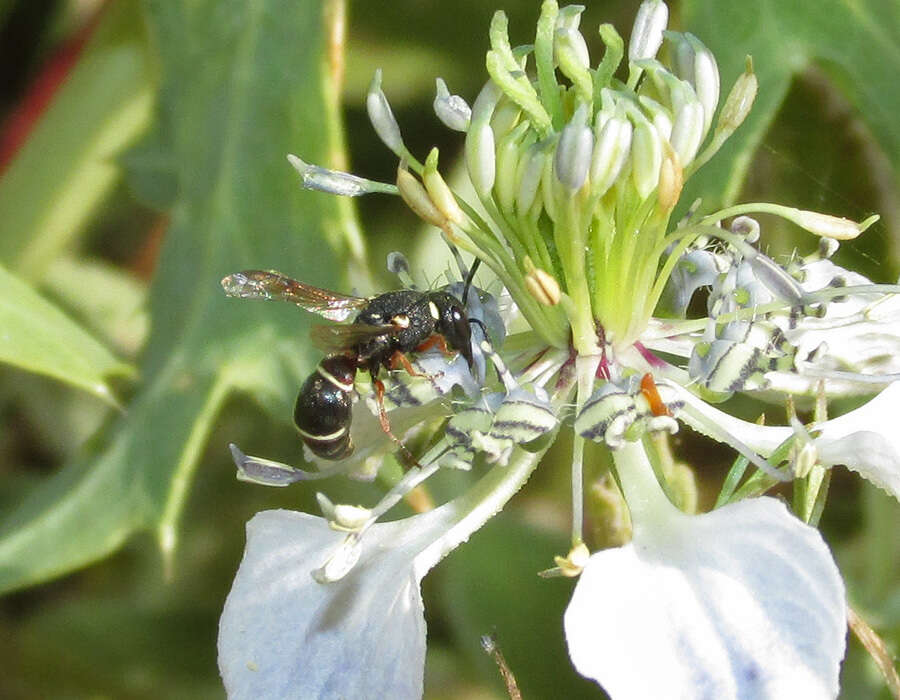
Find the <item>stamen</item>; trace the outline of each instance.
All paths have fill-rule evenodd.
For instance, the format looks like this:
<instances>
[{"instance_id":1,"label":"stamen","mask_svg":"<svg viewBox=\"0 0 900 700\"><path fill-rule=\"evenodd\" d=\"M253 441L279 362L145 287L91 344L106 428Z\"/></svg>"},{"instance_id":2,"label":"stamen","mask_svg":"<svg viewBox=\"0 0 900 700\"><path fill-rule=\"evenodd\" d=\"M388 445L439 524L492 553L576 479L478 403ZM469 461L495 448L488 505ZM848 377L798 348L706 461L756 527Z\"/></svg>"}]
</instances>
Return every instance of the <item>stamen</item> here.
<instances>
[{"instance_id":1,"label":"stamen","mask_svg":"<svg viewBox=\"0 0 900 700\"><path fill-rule=\"evenodd\" d=\"M338 464L331 468L315 472L310 472L276 461L245 455L235 443L230 443L229 448L238 471L237 480L268 486L283 487L296 482L324 479L345 472L347 468L342 465Z\"/></svg>"}]
</instances>

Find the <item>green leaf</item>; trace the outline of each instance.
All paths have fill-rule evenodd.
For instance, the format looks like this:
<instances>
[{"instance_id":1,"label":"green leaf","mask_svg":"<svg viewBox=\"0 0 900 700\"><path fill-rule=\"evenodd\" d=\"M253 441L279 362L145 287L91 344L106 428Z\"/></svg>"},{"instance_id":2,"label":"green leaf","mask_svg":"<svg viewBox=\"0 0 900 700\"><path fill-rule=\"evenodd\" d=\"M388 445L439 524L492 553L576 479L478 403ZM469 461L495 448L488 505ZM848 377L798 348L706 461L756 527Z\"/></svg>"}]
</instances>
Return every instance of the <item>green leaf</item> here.
<instances>
[{"instance_id":1,"label":"green leaf","mask_svg":"<svg viewBox=\"0 0 900 700\"><path fill-rule=\"evenodd\" d=\"M130 698L177 697L197 699L222 697L221 685L210 670L215 668L214 642L206 635L195 634L195 630L214 629L218 611L214 605L199 606L168 600L154 605L133 597L83 597L43 605L20 631L14 682L5 687L16 687L22 697L84 698L89 697ZM48 662L51 658L53 670L48 673Z\"/></svg>"},{"instance_id":2,"label":"green leaf","mask_svg":"<svg viewBox=\"0 0 900 700\"><path fill-rule=\"evenodd\" d=\"M596 684L578 676L571 666L564 641L562 617L574 587L574 580L565 578L540 579L537 572L552 566L553 556L566 550L569 541L562 533L555 535L531 526L513 512L503 512L488 522L466 545L455 550L425 581L426 609L433 614L438 606L459 647L501 693L500 674L493 662L482 650L479 643L480 636L493 632L525 698L576 698L597 696ZM434 601L428 598L431 585L435 587Z\"/></svg>"},{"instance_id":3,"label":"green leaf","mask_svg":"<svg viewBox=\"0 0 900 700\"><path fill-rule=\"evenodd\" d=\"M54 261L48 268L48 275L43 286L52 297L77 314L87 328L115 347L132 356L143 346L149 325L145 310L146 286L122 269L99 260L65 256Z\"/></svg>"},{"instance_id":4,"label":"green leaf","mask_svg":"<svg viewBox=\"0 0 900 700\"><path fill-rule=\"evenodd\" d=\"M21 280L0 266L0 289L4 289L0 301L0 326L3 330L3 338L0 344L0 361L33 372L49 376L87 391L111 403L116 403L104 378L112 374L127 374L132 370L112 355L108 350L79 325Z\"/></svg>"},{"instance_id":5,"label":"green leaf","mask_svg":"<svg viewBox=\"0 0 900 700\"><path fill-rule=\"evenodd\" d=\"M49 265L78 235L91 214L119 180L121 172L116 162L117 155L147 127L152 109L154 84L143 24L136 2L116 2L107 9L74 68L0 180L0 260L28 280L41 279Z\"/></svg>"},{"instance_id":6,"label":"green leaf","mask_svg":"<svg viewBox=\"0 0 900 700\"><path fill-rule=\"evenodd\" d=\"M682 5L683 27L698 36L716 55L722 77L723 99L742 69L745 55L752 55L759 84L758 96L750 116L713 160L692 177L683 201L689 202L700 195L708 205L731 204L738 195L754 155L775 118L793 79L814 64L824 70L834 85L854 106L896 171L900 164L900 93L896 80L900 67L900 10L893 0L863 0L859 2L823 0L812 5L801 0L760 0L756 2L722 2L718 0L687 0Z\"/></svg>"},{"instance_id":7,"label":"green leaf","mask_svg":"<svg viewBox=\"0 0 900 700\"><path fill-rule=\"evenodd\" d=\"M305 348L309 318L291 306L225 298L218 281L228 273L245 268L274 268L320 286L336 286L336 260L324 237L325 224L338 218L335 198L302 191L284 154L294 152L313 162L322 162L327 144L321 62L323 40L321 4L315 0L193 1L148 0L148 15L162 60L161 120L170 126L166 131L178 182L178 197L150 296L151 333L142 368L144 383L124 417L114 423L92 449L42 485L12 516L0 532L0 591L49 579L107 555L137 530L154 530L171 565L177 538L177 523L217 411L236 387L275 403L289 416L289 399L317 357ZM221 456L222 480L235 478L226 444L211 447Z\"/></svg>"}]
</instances>

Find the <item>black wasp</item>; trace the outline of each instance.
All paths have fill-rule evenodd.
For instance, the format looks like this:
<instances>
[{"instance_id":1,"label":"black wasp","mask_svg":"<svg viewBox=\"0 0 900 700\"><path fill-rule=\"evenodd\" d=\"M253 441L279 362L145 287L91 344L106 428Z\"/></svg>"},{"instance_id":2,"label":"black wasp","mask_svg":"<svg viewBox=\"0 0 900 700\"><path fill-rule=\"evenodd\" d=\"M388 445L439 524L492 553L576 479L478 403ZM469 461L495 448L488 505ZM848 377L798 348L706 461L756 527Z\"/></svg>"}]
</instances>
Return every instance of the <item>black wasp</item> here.
<instances>
[{"instance_id":1,"label":"black wasp","mask_svg":"<svg viewBox=\"0 0 900 700\"><path fill-rule=\"evenodd\" d=\"M438 347L445 354L458 351L472 368L473 362L470 325L463 305L455 296L443 291L398 290L367 298L351 296L310 286L273 271L249 270L226 276L221 283L227 295L236 297L285 300L334 322L346 321L356 312L356 317L350 325L314 325L311 331L313 343L328 354L301 386L295 405L294 423L303 440L313 453L325 459L338 460L349 456L353 450L350 429L354 382L357 370L367 370L371 375L384 431L396 441L390 429L383 403L384 384L377 378L381 368L392 370L403 367L411 374L417 374L404 353Z\"/></svg>"}]
</instances>

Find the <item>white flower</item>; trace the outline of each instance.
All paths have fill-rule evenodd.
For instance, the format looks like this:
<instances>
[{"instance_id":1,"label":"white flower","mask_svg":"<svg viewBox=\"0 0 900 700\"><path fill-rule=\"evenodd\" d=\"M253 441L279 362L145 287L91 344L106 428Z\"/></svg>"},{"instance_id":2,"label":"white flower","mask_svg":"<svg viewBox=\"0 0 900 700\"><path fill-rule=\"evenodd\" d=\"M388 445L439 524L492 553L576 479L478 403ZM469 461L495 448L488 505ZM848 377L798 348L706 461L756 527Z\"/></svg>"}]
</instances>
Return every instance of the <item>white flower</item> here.
<instances>
[{"instance_id":1,"label":"white flower","mask_svg":"<svg viewBox=\"0 0 900 700\"><path fill-rule=\"evenodd\" d=\"M642 452L633 446L617 455L625 491L636 489L645 501L637 508L629 498L635 538L626 546L594 553L582 573L563 620L572 661L580 673L599 682L615 700L655 698L777 699L784 698L831 698L837 695L839 666L845 649L846 609L844 586L829 550L817 531L790 515L784 505L768 497L742 501L703 515L688 516L666 503Z\"/></svg>"},{"instance_id":2,"label":"white flower","mask_svg":"<svg viewBox=\"0 0 900 700\"><path fill-rule=\"evenodd\" d=\"M844 583L819 533L772 498L753 498L777 483L798 480L796 512L809 521L828 492L824 469L843 463L900 498L900 431L891 423L900 394L900 285L878 285L829 261L841 240L858 235L878 217L856 222L772 204L742 204L705 215L693 208L677 226L669 219L685 180L714 155L747 115L758 87L749 62L714 120L720 89L715 59L696 37L664 31L669 11L661 0L646 0L638 14L628 53L615 29L600 28L606 55L595 70L578 28L581 10L544 2L533 46L512 48L502 11L491 21L487 82L471 107L439 81L434 111L451 128L466 133L464 158L474 197L452 191L438 172L436 148L422 165L406 148L377 71L366 102L376 132L399 159L398 190L422 218L441 229L458 262L466 253L487 265L503 288L504 312L474 288L466 310L475 323L474 368L437 354L412 357L420 377L395 374L384 380L391 428L405 445L418 431L437 430L425 455L373 508L319 501L327 519L282 511L259 514L248 526L248 546L219 629L220 667L231 697L417 697L422 691L425 633L419 584L429 569L505 504L532 471L563 420L575 427L572 448L572 549L547 573L580 577L564 621L572 662L615 698L829 698L837 695L847 616ZM700 516L682 513L662 494L678 489L677 479L652 471L649 438L676 432L681 422L732 447L757 470L744 479L740 460L720 493L722 507ZM590 555L583 537L585 440L608 447L634 527L630 545ZM372 478L395 441L374 416L378 408L360 399L353 413L354 456L317 474L233 452L242 478L280 486L340 471ZM427 514L389 523L376 521L405 494L442 468L487 472L468 491ZM748 423L711 406L737 392L816 409L816 423L773 426ZM814 253L782 263L761 252L756 212L778 215L824 238ZM398 192L397 187L293 161L308 188L348 195ZM877 397L846 415L826 421L827 398L876 393ZM685 319L696 294L706 294L706 315ZM673 66L655 58L663 40L671 43ZM612 77L627 55L627 83ZM517 331L500 349L514 317ZM364 380L356 384L360 396L370 395ZM408 277L407 264L391 264ZM450 293L466 296L460 282Z\"/></svg>"},{"instance_id":3,"label":"white flower","mask_svg":"<svg viewBox=\"0 0 900 700\"><path fill-rule=\"evenodd\" d=\"M528 477L542 455L518 450L508 465L494 467L469 492L428 513L398 521L372 524L363 534L334 531L323 518L285 510L260 512L248 523L246 551L223 611L219 629L219 665L229 698L413 698L421 696L425 651L425 623L419 583L435 564L499 510ZM323 583L322 570L347 569L334 579Z\"/></svg>"},{"instance_id":4,"label":"white flower","mask_svg":"<svg viewBox=\"0 0 900 700\"><path fill-rule=\"evenodd\" d=\"M874 398L855 410L822 424L814 443L820 462L829 466L840 464L854 470L900 500L900 430L897 423L898 407L900 400L900 382L894 382Z\"/></svg>"},{"instance_id":5,"label":"white flower","mask_svg":"<svg viewBox=\"0 0 900 700\"><path fill-rule=\"evenodd\" d=\"M417 542L398 541L404 523L377 524L367 536L368 546L352 571L336 583L320 584L311 577L311 563L321 563L345 536L330 529L323 518L284 510L259 512L247 525L247 549L222 613L219 630L219 664L229 698L293 698L416 697L421 695L425 650L425 626L419 581L412 565Z\"/></svg>"}]
</instances>

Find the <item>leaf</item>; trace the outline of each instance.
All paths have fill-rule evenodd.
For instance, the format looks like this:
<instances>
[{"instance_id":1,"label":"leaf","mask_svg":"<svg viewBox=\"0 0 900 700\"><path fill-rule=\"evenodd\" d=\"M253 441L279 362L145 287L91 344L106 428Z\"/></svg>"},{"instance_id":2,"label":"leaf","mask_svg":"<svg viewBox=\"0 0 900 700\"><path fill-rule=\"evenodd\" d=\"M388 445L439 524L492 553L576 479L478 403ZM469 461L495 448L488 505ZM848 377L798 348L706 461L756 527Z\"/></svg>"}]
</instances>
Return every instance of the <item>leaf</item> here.
<instances>
[{"instance_id":1,"label":"leaf","mask_svg":"<svg viewBox=\"0 0 900 700\"><path fill-rule=\"evenodd\" d=\"M83 593L80 597L46 603L18 631L16 680L6 679L5 688L16 688L21 697L117 697L140 698L163 697L222 698L221 685L209 670L215 666L214 645L204 636L193 632L215 626L216 605L199 605L170 599L155 604L133 597L92 597ZM47 673L48 659L53 659L53 673Z\"/></svg>"},{"instance_id":2,"label":"leaf","mask_svg":"<svg viewBox=\"0 0 900 700\"><path fill-rule=\"evenodd\" d=\"M895 118L900 110L900 94L895 77L900 69L900 15L896 3L886 0L863 0L859 2L828 0L811 5L800 0L762 0L752 3L722 2L715 0L688 0L681 5L684 28L696 35L716 54L722 77L722 91L725 96L742 68L745 55L752 54L759 83L758 98L748 118L717 156L691 179L688 192L682 200L688 202L701 195L707 205L731 204L738 194L754 154L775 118L793 79L815 63L823 68L839 91L853 104L895 169L900 168L900 122Z\"/></svg>"},{"instance_id":3,"label":"leaf","mask_svg":"<svg viewBox=\"0 0 900 700\"><path fill-rule=\"evenodd\" d=\"M141 370L145 381L125 417L115 422L89 453L72 462L33 493L0 530L0 591L18 588L59 575L109 554L136 530L154 530L170 564L177 540L177 524L198 461L219 408L236 387L277 401L287 413L286 399L315 360L304 348L308 319L294 307L225 298L218 281L238 269L275 267L318 286L335 286L335 257L323 238L324 222L337 218L335 199L301 191L284 154L295 151L312 161L322 161L326 140L321 62L323 38L320 2L291 0L177 2L148 0L147 12L162 60L161 110L178 184L178 197L150 296L151 334ZM221 451L222 479L234 478L225 444L212 447Z\"/></svg>"},{"instance_id":4,"label":"leaf","mask_svg":"<svg viewBox=\"0 0 900 700\"><path fill-rule=\"evenodd\" d=\"M469 542L452 553L434 573L434 581L426 579L425 589L427 604L437 603L441 606L439 627L446 621L456 644L498 689L502 688L499 671L479 645L481 635L494 633L524 697L597 697L596 690L574 672L565 650L561 618L572 592L572 580L562 578L550 579L540 578L536 573L552 564L553 556L564 550L567 543L565 535L556 536L547 531L532 527L513 511L499 514L474 535ZM436 615L435 607L428 607L432 620Z\"/></svg>"},{"instance_id":5,"label":"leaf","mask_svg":"<svg viewBox=\"0 0 900 700\"><path fill-rule=\"evenodd\" d=\"M149 52L136 2L110 4L72 71L0 180L0 260L28 280L40 279L59 252L75 239L94 210L120 178L120 169L116 163L116 156L144 130L150 119L153 100L153 80Z\"/></svg>"},{"instance_id":6,"label":"leaf","mask_svg":"<svg viewBox=\"0 0 900 700\"><path fill-rule=\"evenodd\" d=\"M99 260L65 256L53 262L48 268L48 275L43 285L52 296L83 319L86 327L130 356L135 355L144 344L149 326L145 311L146 286L125 270Z\"/></svg>"},{"instance_id":7,"label":"leaf","mask_svg":"<svg viewBox=\"0 0 900 700\"><path fill-rule=\"evenodd\" d=\"M104 378L112 374L124 374L132 371L129 367L115 358L113 354L74 321L21 280L0 266L0 289L4 289L0 301L0 326L3 330L0 339L0 361L37 373L49 376L87 391L113 404L113 396Z\"/></svg>"}]
</instances>

